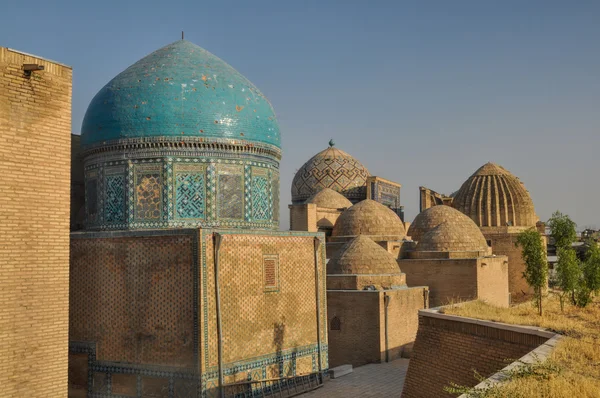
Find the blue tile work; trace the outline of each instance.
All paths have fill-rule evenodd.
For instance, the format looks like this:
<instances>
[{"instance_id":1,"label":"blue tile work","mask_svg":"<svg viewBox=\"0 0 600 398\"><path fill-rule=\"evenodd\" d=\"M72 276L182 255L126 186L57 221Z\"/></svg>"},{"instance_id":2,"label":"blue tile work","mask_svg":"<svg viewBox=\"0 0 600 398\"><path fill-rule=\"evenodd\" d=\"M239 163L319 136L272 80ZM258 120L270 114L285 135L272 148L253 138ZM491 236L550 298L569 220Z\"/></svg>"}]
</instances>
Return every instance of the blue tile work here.
<instances>
[{"instance_id":1,"label":"blue tile work","mask_svg":"<svg viewBox=\"0 0 600 398\"><path fill-rule=\"evenodd\" d=\"M278 228L279 184L278 164L271 161L243 160L178 156L127 160L111 160L86 164L86 213L87 217L86 230L157 229L200 227L246 228L274 230ZM260 174L265 180L253 178L256 174Z\"/></svg>"},{"instance_id":2,"label":"blue tile work","mask_svg":"<svg viewBox=\"0 0 600 398\"><path fill-rule=\"evenodd\" d=\"M383 204L393 210L403 221L403 208L400 204L400 188L399 186L386 183L383 181L377 179L370 182L371 186L370 187L371 199Z\"/></svg>"},{"instance_id":3,"label":"blue tile work","mask_svg":"<svg viewBox=\"0 0 600 398\"><path fill-rule=\"evenodd\" d=\"M205 172L203 168L196 171L192 170L186 171L183 170L175 173L175 217L186 219L205 219L205 213L206 200Z\"/></svg>"},{"instance_id":4,"label":"blue tile work","mask_svg":"<svg viewBox=\"0 0 600 398\"><path fill-rule=\"evenodd\" d=\"M126 201L126 178L125 174L110 174L106 170L105 185L104 218L106 223L121 223L125 222L125 217L126 211L125 207Z\"/></svg>"},{"instance_id":5,"label":"blue tile work","mask_svg":"<svg viewBox=\"0 0 600 398\"><path fill-rule=\"evenodd\" d=\"M105 85L92 100L85 115L82 126L82 143L86 148L120 139L162 137L200 137L207 141L223 140L244 142L248 144L259 143L280 148L280 132L273 108L265 96L248 80L224 61L191 42L181 40L161 48L136 62Z\"/></svg>"},{"instance_id":6,"label":"blue tile work","mask_svg":"<svg viewBox=\"0 0 600 398\"><path fill-rule=\"evenodd\" d=\"M252 171L251 195L252 211L252 220L270 220L272 217L272 201L270 189L271 182L268 175L268 170L264 169L253 168Z\"/></svg>"}]
</instances>

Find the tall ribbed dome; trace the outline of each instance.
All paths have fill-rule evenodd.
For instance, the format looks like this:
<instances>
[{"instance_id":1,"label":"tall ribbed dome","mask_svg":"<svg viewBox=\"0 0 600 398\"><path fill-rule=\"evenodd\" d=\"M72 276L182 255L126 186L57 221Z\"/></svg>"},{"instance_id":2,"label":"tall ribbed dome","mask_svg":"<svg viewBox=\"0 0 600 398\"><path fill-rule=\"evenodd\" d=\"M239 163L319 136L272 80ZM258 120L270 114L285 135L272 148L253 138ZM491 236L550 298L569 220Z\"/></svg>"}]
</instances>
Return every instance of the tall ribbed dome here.
<instances>
[{"instance_id":1,"label":"tall ribbed dome","mask_svg":"<svg viewBox=\"0 0 600 398\"><path fill-rule=\"evenodd\" d=\"M161 48L133 64L114 78L99 91L90 104L84 118L82 129L82 146L87 147L111 141L134 138L174 137L184 139L191 137L200 137L208 142L245 143L255 143L280 148L280 132L273 109L264 95L247 79L221 59L189 41L181 40Z\"/></svg>"},{"instance_id":2,"label":"tall ribbed dome","mask_svg":"<svg viewBox=\"0 0 600 398\"><path fill-rule=\"evenodd\" d=\"M453 200L453 207L470 217L479 227L504 226L535 226L538 220L531 197L521 181L515 176L502 167L493 163L487 163L480 168L463 183Z\"/></svg>"},{"instance_id":3,"label":"tall ribbed dome","mask_svg":"<svg viewBox=\"0 0 600 398\"><path fill-rule=\"evenodd\" d=\"M362 235L395 237L399 239L403 238L406 234L403 224L397 214L385 206L373 200L366 199L345 210L337 220L332 231L332 236L351 236Z\"/></svg>"},{"instance_id":4,"label":"tall ribbed dome","mask_svg":"<svg viewBox=\"0 0 600 398\"><path fill-rule=\"evenodd\" d=\"M485 252L489 251L485 238L479 229L475 226L472 228L462 228L446 221L425 233L417 245L416 250L421 251L450 252Z\"/></svg>"},{"instance_id":5,"label":"tall ribbed dome","mask_svg":"<svg viewBox=\"0 0 600 398\"><path fill-rule=\"evenodd\" d=\"M445 222L447 222L460 231L475 231L479 233L479 228L469 217L457 210L449 206L443 205L437 205L423 211L416 216L407 233L413 240L419 242L425 234L439 225Z\"/></svg>"},{"instance_id":6,"label":"tall ribbed dome","mask_svg":"<svg viewBox=\"0 0 600 398\"><path fill-rule=\"evenodd\" d=\"M352 204L347 198L343 196L339 193L329 188L326 188L319 191L306 201L306 203L315 204L319 207L326 208L333 208L337 209L344 208L348 208L352 206Z\"/></svg>"},{"instance_id":7,"label":"tall ribbed dome","mask_svg":"<svg viewBox=\"0 0 600 398\"><path fill-rule=\"evenodd\" d=\"M344 245L329 261L327 265L327 274L393 274L400 273L400 269L393 255L369 238L368 237L359 235Z\"/></svg>"},{"instance_id":8,"label":"tall ribbed dome","mask_svg":"<svg viewBox=\"0 0 600 398\"><path fill-rule=\"evenodd\" d=\"M370 173L360 162L350 155L343 151L334 147L332 142L329 147L315 155L309 160L296 172L292 184L292 202L296 204L303 202L319 191L325 188L329 188L340 193L354 203L358 202L366 197L366 181Z\"/></svg>"}]
</instances>

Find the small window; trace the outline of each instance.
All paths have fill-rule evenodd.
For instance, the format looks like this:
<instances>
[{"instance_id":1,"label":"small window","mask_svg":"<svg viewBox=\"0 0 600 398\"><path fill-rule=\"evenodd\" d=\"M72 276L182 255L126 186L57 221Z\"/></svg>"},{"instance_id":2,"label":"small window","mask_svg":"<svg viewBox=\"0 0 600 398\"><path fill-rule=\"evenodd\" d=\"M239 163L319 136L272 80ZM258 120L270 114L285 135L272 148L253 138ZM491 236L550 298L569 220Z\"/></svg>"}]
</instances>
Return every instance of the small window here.
<instances>
[{"instance_id":1,"label":"small window","mask_svg":"<svg viewBox=\"0 0 600 398\"><path fill-rule=\"evenodd\" d=\"M488 247L492 247L492 240L486 240Z\"/></svg>"},{"instance_id":2,"label":"small window","mask_svg":"<svg viewBox=\"0 0 600 398\"><path fill-rule=\"evenodd\" d=\"M330 330L334 331L340 331L341 329L341 322L340 320L337 316L332 318L330 325Z\"/></svg>"},{"instance_id":3,"label":"small window","mask_svg":"<svg viewBox=\"0 0 600 398\"><path fill-rule=\"evenodd\" d=\"M278 260L278 255L265 255L263 258L263 267L264 285L265 291L277 291L279 288Z\"/></svg>"}]
</instances>

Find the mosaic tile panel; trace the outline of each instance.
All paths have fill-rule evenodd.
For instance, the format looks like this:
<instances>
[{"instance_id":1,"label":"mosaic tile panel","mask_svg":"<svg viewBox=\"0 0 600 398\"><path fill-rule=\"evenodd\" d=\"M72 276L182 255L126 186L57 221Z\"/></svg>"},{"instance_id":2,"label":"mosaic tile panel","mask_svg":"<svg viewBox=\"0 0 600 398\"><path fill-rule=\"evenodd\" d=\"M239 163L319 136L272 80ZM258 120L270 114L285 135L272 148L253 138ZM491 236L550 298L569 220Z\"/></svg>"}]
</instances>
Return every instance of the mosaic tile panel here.
<instances>
[{"instance_id":1,"label":"mosaic tile panel","mask_svg":"<svg viewBox=\"0 0 600 398\"><path fill-rule=\"evenodd\" d=\"M278 172L272 172L272 188L273 218L274 222L278 223L280 214L280 178Z\"/></svg>"},{"instance_id":2,"label":"mosaic tile panel","mask_svg":"<svg viewBox=\"0 0 600 398\"><path fill-rule=\"evenodd\" d=\"M163 185L161 169L161 165L152 165L154 166L136 167L135 174L135 186L134 197L135 219L143 221L157 221L161 220L163 202L162 204Z\"/></svg>"},{"instance_id":3,"label":"mosaic tile panel","mask_svg":"<svg viewBox=\"0 0 600 398\"><path fill-rule=\"evenodd\" d=\"M241 167L231 166L219 166L217 173L217 214L219 219L244 219L244 192L243 171Z\"/></svg>"},{"instance_id":4,"label":"mosaic tile panel","mask_svg":"<svg viewBox=\"0 0 600 398\"><path fill-rule=\"evenodd\" d=\"M105 180L105 190L104 213L104 221L108 223L121 223L125 221L125 217L126 211L125 207L126 203L126 178L124 174L109 174L106 171Z\"/></svg>"},{"instance_id":5,"label":"mosaic tile panel","mask_svg":"<svg viewBox=\"0 0 600 398\"><path fill-rule=\"evenodd\" d=\"M175 201L175 218L180 219L206 219L206 179L204 167L195 165L182 165L176 166L174 179L175 185L174 189Z\"/></svg>"},{"instance_id":6,"label":"mosaic tile panel","mask_svg":"<svg viewBox=\"0 0 600 398\"><path fill-rule=\"evenodd\" d=\"M98 182L97 173L90 174L85 184L85 194L87 221L87 223L92 224L96 223L98 220Z\"/></svg>"},{"instance_id":7,"label":"mosaic tile panel","mask_svg":"<svg viewBox=\"0 0 600 398\"><path fill-rule=\"evenodd\" d=\"M271 212L272 202L270 192L270 182L268 178L268 171L265 169L253 168L252 173L251 195L252 209L252 220L270 220L272 217Z\"/></svg>"}]
</instances>

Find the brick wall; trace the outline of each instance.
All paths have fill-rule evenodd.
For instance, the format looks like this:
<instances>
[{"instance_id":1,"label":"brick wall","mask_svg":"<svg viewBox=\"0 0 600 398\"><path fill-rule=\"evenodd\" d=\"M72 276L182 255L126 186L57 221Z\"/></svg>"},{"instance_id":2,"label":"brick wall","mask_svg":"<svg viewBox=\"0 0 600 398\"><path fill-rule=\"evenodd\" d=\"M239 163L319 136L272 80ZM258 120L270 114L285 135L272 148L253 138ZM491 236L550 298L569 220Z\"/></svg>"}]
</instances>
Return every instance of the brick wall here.
<instances>
[{"instance_id":1,"label":"brick wall","mask_svg":"<svg viewBox=\"0 0 600 398\"><path fill-rule=\"evenodd\" d=\"M327 291L329 344L329 359L331 367L347 364L351 364L355 367L371 363L386 361L385 329L385 295L389 296L388 315L388 350L389 360L397 359L402 355L404 348L415 340L418 326L418 310L424 309L424 288L410 288L384 291Z\"/></svg>"},{"instance_id":2,"label":"brick wall","mask_svg":"<svg viewBox=\"0 0 600 398\"><path fill-rule=\"evenodd\" d=\"M429 259L417 260L407 259L398 261L401 271L406 274L406 282L408 286L428 286L430 291L429 299L430 307L434 307L446 304L452 301L462 301L471 300L477 297L477 259Z\"/></svg>"},{"instance_id":3,"label":"brick wall","mask_svg":"<svg viewBox=\"0 0 600 398\"><path fill-rule=\"evenodd\" d=\"M444 387L449 386L451 382L466 386L474 386L480 382L474 376L474 369L484 377L488 377L542 344L548 339L547 333L525 328L434 313L422 310L419 314L419 327L402 395L403 398L451 397L455 396L444 392Z\"/></svg>"},{"instance_id":4,"label":"brick wall","mask_svg":"<svg viewBox=\"0 0 600 398\"><path fill-rule=\"evenodd\" d=\"M509 293L508 268L508 260L506 256L498 256L496 257L488 257L478 258L477 267L477 298L490 304L502 307L508 307L510 303Z\"/></svg>"},{"instance_id":5,"label":"brick wall","mask_svg":"<svg viewBox=\"0 0 600 398\"><path fill-rule=\"evenodd\" d=\"M318 230L317 225L317 208L316 204L312 204L289 205L288 207L290 211L290 230L295 231L306 231L315 232Z\"/></svg>"},{"instance_id":6,"label":"brick wall","mask_svg":"<svg viewBox=\"0 0 600 398\"><path fill-rule=\"evenodd\" d=\"M0 47L0 385L3 397L54 397L67 396L67 374L69 215L69 201L72 68L53 62ZM33 72L31 77L26 77L22 68L25 63L43 65L46 70Z\"/></svg>"}]
</instances>

